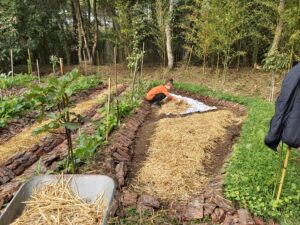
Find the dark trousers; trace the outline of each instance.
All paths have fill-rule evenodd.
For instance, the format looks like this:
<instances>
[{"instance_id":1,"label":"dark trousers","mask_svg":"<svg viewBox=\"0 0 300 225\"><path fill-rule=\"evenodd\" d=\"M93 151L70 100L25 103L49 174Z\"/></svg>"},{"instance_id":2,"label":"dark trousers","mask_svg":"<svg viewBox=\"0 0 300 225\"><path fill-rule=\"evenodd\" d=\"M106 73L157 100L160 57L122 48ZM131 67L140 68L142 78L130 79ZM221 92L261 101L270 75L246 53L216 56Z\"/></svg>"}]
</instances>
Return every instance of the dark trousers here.
<instances>
[{"instance_id":1,"label":"dark trousers","mask_svg":"<svg viewBox=\"0 0 300 225\"><path fill-rule=\"evenodd\" d=\"M155 95L152 100L148 101L151 103L159 103L164 99L166 98L166 95L162 93L159 93Z\"/></svg>"}]
</instances>

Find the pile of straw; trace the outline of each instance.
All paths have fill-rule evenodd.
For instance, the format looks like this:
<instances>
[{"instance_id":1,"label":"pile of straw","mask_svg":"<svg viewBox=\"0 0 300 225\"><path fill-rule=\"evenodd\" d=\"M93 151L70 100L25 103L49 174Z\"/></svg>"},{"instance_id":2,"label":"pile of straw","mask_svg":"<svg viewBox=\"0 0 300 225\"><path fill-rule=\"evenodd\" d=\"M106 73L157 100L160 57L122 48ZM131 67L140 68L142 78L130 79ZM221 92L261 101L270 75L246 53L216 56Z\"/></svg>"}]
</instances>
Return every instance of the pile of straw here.
<instances>
[{"instance_id":1,"label":"pile of straw","mask_svg":"<svg viewBox=\"0 0 300 225\"><path fill-rule=\"evenodd\" d=\"M92 203L85 202L77 195L70 186L69 182L64 179L61 179L54 183L43 185L33 192L32 198L26 202L26 206L22 214L12 225L22 225L27 224L46 225L82 225L80 224L90 225L101 224L104 216L105 209L105 205L103 202L103 194L99 195L96 201Z\"/></svg>"},{"instance_id":2,"label":"pile of straw","mask_svg":"<svg viewBox=\"0 0 300 225\"><path fill-rule=\"evenodd\" d=\"M206 173L204 163L209 162L211 158L211 154L210 150L216 147L216 142L224 138L226 131L226 127L231 124L234 119L234 113L225 110L211 112L200 114L194 114L189 116L178 118L166 118L159 120L153 137L152 137L147 157L142 165L133 181L132 186L136 191L146 193L157 196L162 200L168 202L176 200L184 200L200 192L204 188L208 181L208 176Z\"/></svg>"},{"instance_id":3,"label":"pile of straw","mask_svg":"<svg viewBox=\"0 0 300 225\"><path fill-rule=\"evenodd\" d=\"M173 100L171 101L166 103L162 105L161 109L159 110L159 114L172 114L174 115L182 113L186 111L190 106L188 103L182 100L179 102L175 101L177 100Z\"/></svg>"}]
</instances>

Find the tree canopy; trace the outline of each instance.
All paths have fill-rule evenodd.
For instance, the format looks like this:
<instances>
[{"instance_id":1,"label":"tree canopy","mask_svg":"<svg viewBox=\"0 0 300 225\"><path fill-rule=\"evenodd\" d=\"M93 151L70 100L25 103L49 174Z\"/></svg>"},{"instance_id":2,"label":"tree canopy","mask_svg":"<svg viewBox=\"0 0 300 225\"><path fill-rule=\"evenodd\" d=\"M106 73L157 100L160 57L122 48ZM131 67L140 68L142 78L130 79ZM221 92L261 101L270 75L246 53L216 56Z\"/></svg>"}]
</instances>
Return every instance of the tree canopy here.
<instances>
[{"instance_id":1,"label":"tree canopy","mask_svg":"<svg viewBox=\"0 0 300 225\"><path fill-rule=\"evenodd\" d=\"M141 49L144 42L146 52L145 61L167 65L171 68L180 61L187 61L192 58L191 63L212 67L223 67L226 72L227 67L238 66L252 66L257 63L262 63L270 57L270 51L275 49L276 55L287 55L285 64L289 66L300 57L300 0L155 0L54 0L1 0L0 5L0 71L8 72L10 55L12 49L15 64L26 64L28 48L30 50L33 58L44 64L49 64L50 55L62 56L68 64L75 64L84 61L95 64L98 57L101 64L113 62L113 48L117 47L119 63L126 63L129 56L133 54L135 48Z\"/></svg>"}]
</instances>

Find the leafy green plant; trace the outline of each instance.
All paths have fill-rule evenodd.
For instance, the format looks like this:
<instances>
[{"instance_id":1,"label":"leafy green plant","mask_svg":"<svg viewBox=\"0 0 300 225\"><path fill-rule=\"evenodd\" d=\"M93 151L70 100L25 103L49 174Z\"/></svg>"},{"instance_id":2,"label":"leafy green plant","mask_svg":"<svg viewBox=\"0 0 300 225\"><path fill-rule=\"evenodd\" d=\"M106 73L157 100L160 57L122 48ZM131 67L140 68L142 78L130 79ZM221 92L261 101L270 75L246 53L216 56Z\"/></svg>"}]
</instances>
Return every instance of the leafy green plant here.
<instances>
[{"instance_id":1,"label":"leafy green plant","mask_svg":"<svg viewBox=\"0 0 300 225\"><path fill-rule=\"evenodd\" d=\"M108 127L106 118L108 109L105 104L99 111L102 115L101 119L94 122L96 129L95 134L91 135L82 134L79 130L78 137L76 141L77 145L74 150L74 154L75 160L83 162L91 159L96 151L101 146L106 143L105 139L107 131L109 133L118 127L118 115L119 119L123 119L127 117L135 109L139 106L148 87L148 84L141 82L141 88L135 94L133 104L131 98L131 94L128 90L125 94L114 99L110 112L108 120ZM64 161L62 164L62 168L66 167ZM119 104L117 108L117 100Z\"/></svg>"},{"instance_id":2,"label":"leafy green plant","mask_svg":"<svg viewBox=\"0 0 300 225\"><path fill-rule=\"evenodd\" d=\"M9 98L2 98L2 101L0 103L0 127L5 127L11 120L19 118L25 114L29 111L40 110L40 117L43 117L45 113L53 109L54 109L55 105L53 101L52 96L48 94L47 90L50 86L44 86L34 85L28 88L30 89L22 96L15 97ZM99 85L101 81L98 76L94 75L86 77L79 74L78 70L74 70L70 73L77 76L77 79L72 82L69 87L69 90L73 95L83 90L89 89ZM66 78L62 77L57 78L53 77L49 77L45 82L51 82L52 79L62 81Z\"/></svg>"},{"instance_id":3,"label":"leafy green plant","mask_svg":"<svg viewBox=\"0 0 300 225\"><path fill-rule=\"evenodd\" d=\"M50 64L52 65L53 73L54 74L56 74L56 68L59 62L59 60L57 56L55 55L51 55L50 58Z\"/></svg>"},{"instance_id":4,"label":"leafy green plant","mask_svg":"<svg viewBox=\"0 0 300 225\"><path fill-rule=\"evenodd\" d=\"M72 72L65 75L59 79L54 77L49 80L49 84L44 88L39 90L41 95L46 95L52 99L52 104L58 108L58 112L51 113L47 116L52 120L50 122L39 128L35 130L35 135L44 132L49 132L54 131L58 129L64 129L68 147L68 156L67 165L71 165L71 171L73 174L76 170L76 166L74 158L73 146L71 134L72 134L72 131L78 129L80 126L79 120L80 116L70 111L71 102L70 101L70 97L74 92L73 86L73 82L79 79L80 75L76 72ZM45 104L40 104L41 113L45 111Z\"/></svg>"},{"instance_id":5,"label":"leafy green plant","mask_svg":"<svg viewBox=\"0 0 300 225\"><path fill-rule=\"evenodd\" d=\"M273 51L275 52L268 53L263 61L264 65L263 64L263 69L266 71L271 71L272 73L271 86L270 101L273 101L274 96L275 82L275 74L280 72L288 68L290 63L289 56L288 54L279 52L280 51Z\"/></svg>"},{"instance_id":6,"label":"leafy green plant","mask_svg":"<svg viewBox=\"0 0 300 225\"><path fill-rule=\"evenodd\" d=\"M8 76L5 74L1 74L0 77L0 87L2 90L15 87L20 87L25 86L30 82L36 79L35 77L30 74L16 74L14 77Z\"/></svg>"}]
</instances>

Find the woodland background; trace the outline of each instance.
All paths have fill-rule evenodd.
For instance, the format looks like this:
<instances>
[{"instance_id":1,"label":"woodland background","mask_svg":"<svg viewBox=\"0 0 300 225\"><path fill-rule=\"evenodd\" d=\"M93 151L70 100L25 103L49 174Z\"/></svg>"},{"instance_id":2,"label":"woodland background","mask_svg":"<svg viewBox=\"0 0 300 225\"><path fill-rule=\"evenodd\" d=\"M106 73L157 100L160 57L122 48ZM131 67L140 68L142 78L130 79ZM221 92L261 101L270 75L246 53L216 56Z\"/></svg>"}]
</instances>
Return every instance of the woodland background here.
<instances>
[{"instance_id":1,"label":"woodland background","mask_svg":"<svg viewBox=\"0 0 300 225\"><path fill-rule=\"evenodd\" d=\"M1 0L0 5L0 71L7 73L10 69L10 53L12 49L15 64L26 64L29 48L33 58L39 60L41 64L49 64L50 55L62 56L67 64L77 64L85 61L91 64L107 64L113 62L114 46L118 54L117 62L127 64L141 52L144 44L145 63L166 66L172 68L182 62L197 66L208 67L223 71L223 80L225 81L228 68L244 66L255 66L262 64L264 69L275 72L290 68L294 61L298 60L300 56L300 0L150 0L7 0Z\"/></svg>"}]
</instances>

